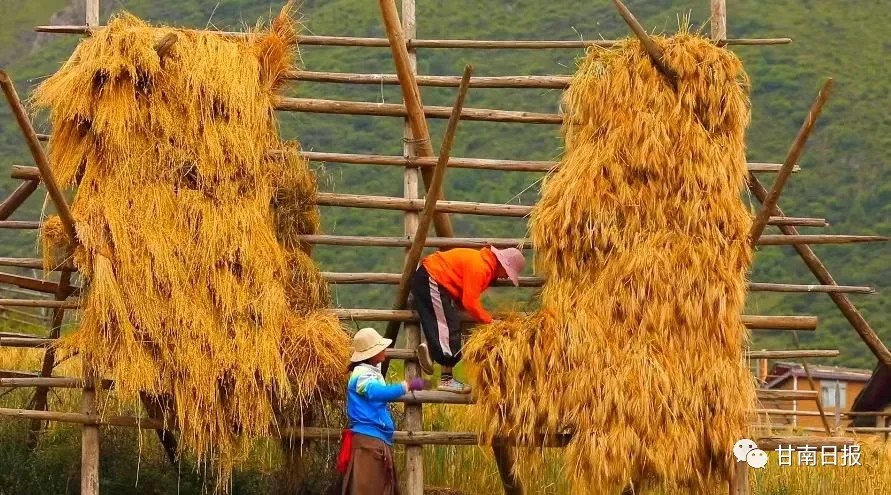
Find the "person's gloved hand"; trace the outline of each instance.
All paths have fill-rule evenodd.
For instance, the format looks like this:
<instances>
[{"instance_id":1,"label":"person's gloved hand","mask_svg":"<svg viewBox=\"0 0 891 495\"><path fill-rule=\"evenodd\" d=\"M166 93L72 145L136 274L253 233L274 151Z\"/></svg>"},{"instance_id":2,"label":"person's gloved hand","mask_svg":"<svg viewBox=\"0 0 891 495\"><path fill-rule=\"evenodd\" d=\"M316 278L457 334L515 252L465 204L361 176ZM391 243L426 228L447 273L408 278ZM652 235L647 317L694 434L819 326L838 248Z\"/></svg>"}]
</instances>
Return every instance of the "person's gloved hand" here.
<instances>
[{"instance_id":1,"label":"person's gloved hand","mask_svg":"<svg viewBox=\"0 0 891 495\"><path fill-rule=\"evenodd\" d=\"M408 381L407 385L409 391L415 391L424 390L426 387L426 383L423 379L419 377L415 377Z\"/></svg>"}]
</instances>

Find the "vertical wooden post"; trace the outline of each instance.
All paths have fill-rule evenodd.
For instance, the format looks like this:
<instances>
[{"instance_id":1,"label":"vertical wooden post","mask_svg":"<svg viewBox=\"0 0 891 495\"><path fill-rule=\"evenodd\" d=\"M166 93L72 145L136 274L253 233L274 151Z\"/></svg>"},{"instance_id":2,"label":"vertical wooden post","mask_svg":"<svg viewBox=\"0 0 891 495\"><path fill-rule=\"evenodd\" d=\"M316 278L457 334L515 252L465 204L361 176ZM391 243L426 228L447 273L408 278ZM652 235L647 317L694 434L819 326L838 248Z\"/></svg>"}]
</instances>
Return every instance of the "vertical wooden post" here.
<instances>
[{"instance_id":1,"label":"vertical wooden post","mask_svg":"<svg viewBox=\"0 0 891 495\"><path fill-rule=\"evenodd\" d=\"M98 26L100 22L100 17L99 0L85 0L86 8L86 26Z\"/></svg>"},{"instance_id":2,"label":"vertical wooden post","mask_svg":"<svg viewBox=\"0 0 891 495\"><path fill-rule=\"evenodd\" d=\"M713 41L718 42L725 40L727 36L726 0L710 0L711 22L711 37Z\"/></svg>"},{"instance_id":3,"label":"vertical wooden post","mask_svg":"<svg viewBox=\"0 0 891 495\"><path fill-rule=\"evenodd\" d=\"M61 271L59 285L55 295L55 300L60 301L67 299L71 292L70 285L71 271ZM64 317L65 309L55 307L50 325L49 338L55 339L59 338ZM49 347L45 351L40 373L41 377L51 377L55 362L55 347ZM33 404L35 410L47 410L48 387L43 386L35 389ZM42 420L35 419L31 421L28 442L31 448L36 446L43 424Z\"/></svg>"},{"instance_id":4,"label":"vertical wooden post","mask_svg":"<svg viewBox=\"0 0 891 495\"><path fill-rule=\"evenodd\" d=\"M515 462L515 450L507 445L495 443L491 446L502 483L504 489L505 495L524 495L525 491L520 480L513 475L513 466Z\"/></svg>"},{"instance_id":5,"label":"vertical wooden post","mask_svg":"<svg viewBox=\"0 0 891 495\"><path fill-rule=\"evenodd\" d=\"M82 428L82 454L81 477L81 495L99 495L99 428L97 424L85 424ZM84 385L82 397L82 413L91 416L97 416L95 392L95 373L90 363L85 360L83 364Z\"/></svg>"},{"instance_id":6,"label":"vertical wooden post","mask_svg":"<svg viewBox=\"0 0 891 495\"><path fill-rule=\"evenodd\" d=\"M744 461L735 461L735 470L729 484L729 495L749 495L748 470L748 464Z\"/></svg>"},{"instance_id":7,"label":"vertical wooden post","mask_svg":"<svg viewBox=\"0 0 891 495\"><path fill-rule=\"evenodd\" d=\"M837 436L840 430L841 420L841 413L843 406L841 402L840 385L840 381L836 379L835 400L835 432Z\"/></svg>"},{"instance_id":8,"label":"vertical wooden post","mask_svg":"<svg viewBox=\"0 0 891 495\"><path fill-rule=\"evenodd\" d=\"M404 483L406 495L423 495L424 480L423 475L423 445L406 445L405 450L405 478ZM432 156L432 147L428 136L420 136L413 132L412 123L407 117L404 121L403 136L404 140L403 151L405 157L415 156L417 139L427 139L424 143ZM402 0L402 29L408 39L416 37L416 21L415 0ZM423 431L422 404L406 404L405 409L404 428L410 431ZM419 199L419 171L417 167L406 167L404 171L404 197L410 199ZM421 342L421 333L418 323L405 323L406 348L415 349ZM414 235L418 227L419 219L418 212L407 212L405 214L404 231L406 235ZM418 363L414 360L405 360L405 381L421 375ZM417 54L415 49L408 48L408 58L411 74L417 74Z\"/></svg>"}]
</instances>

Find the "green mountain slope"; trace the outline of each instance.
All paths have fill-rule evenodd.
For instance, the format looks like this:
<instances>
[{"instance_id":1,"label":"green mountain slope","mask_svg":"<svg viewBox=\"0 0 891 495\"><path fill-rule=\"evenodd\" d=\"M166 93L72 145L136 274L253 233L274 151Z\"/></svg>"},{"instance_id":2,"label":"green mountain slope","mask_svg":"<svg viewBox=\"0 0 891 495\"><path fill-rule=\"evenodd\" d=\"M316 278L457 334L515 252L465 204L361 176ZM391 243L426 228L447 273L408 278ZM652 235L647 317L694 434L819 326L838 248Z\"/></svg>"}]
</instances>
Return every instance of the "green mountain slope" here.
<instances>
[{"instance_id":1,"label":"green mountain slope","mask_svg":"<svg viewBox=\"0 0 891 495\"><path fill-rule=\"evenodd\" d=\"M884 113L891 103L891 83L883 59L890 49L883 31L891 16L891 0L879 0L869 12L829 0L730 1L728 16L729 37L792 37L793 45L734 48L746 63L753 82L753 120L748 137L749 161L781 162L817 90L827 76L836 78L836 87L801 162L802 170L788 185L781 204L788 215L827 217L833 233L891 234L891 166L886 161L891 149L891 123ZM628 33L609 1L535 0L418 0L418 37L486 39L587 39L623 37ZM0 59L20 83L22 93L66 59L76 40L68 36L33 36L29 26L71 18L78 10L61 1L27 2L27 9L10 0L0 1ZM281 114L282 134L300 140L305 148L320 151L401 154L401 121L387 118ZM465 63L474 63L478 75L570 74L580 50L422 50L418 61L421 74L459 74ZM839 283L873 285L881 291L877 296L852 296L882 338L891 343L891 245L816 247ZM805 347L842 349L838 363L870 367L875 360L825 294L756 294L750 298L750 312L761 314L817 314L821 320L818 331L802 338ZM530 159L552 159L560 154L561 141L555 126L461 122L453 156ZM186 0L162 3L145 0L114 2L151 21L177 25L239 29L278 9L280 2ZM536 199L538 174L451 170L447 176L446 194L450 199L531 204ZM315 35L384 36L376 2L365 0L304 1L305 29ZM325 190L363 194L401 195L401 170L395 167L318 165ZM305 47L301 64L309 70L376 73L393 72L389 51L384 48ZM708 21L708 1L633 0L626 3L648 28L673 33L681 16L689 14L696 27ZM314 254L325 269L339 271L399 271L401 264L398 250L319 247ZM400 213L324 208L325 228L328 233L402 235ZM556 111L560 91L472 89L467 106L550 112ZM767 247L759 251L752 281L812 283L813 279L791 248ZM381 102L400 102L399 91L393 87L305 84L288 87L293 95ZM520 236L526 231L522 220L454 215L455 229L463 235ZM383 286L346 286L336 292L341 305L388 307L393 290ZM0 111L0 156L4 165L29 162L24 144L3 107ZM4 255L34 255L35 245L32 233L1 231ZM754 347L789 348L792 343L783 335L756 333ZM453 89L424 89L425 104L452 105ZM33 198L16 218L36 218L42 208L42 198ZM492 294L495 302L505 304L518 294L501 288ZM0 176L0 192L7 194L17 182ZM432 123L437 143L445 122ZM520 305L533 295L522 291Z\"/></svg>"}]
</instances>

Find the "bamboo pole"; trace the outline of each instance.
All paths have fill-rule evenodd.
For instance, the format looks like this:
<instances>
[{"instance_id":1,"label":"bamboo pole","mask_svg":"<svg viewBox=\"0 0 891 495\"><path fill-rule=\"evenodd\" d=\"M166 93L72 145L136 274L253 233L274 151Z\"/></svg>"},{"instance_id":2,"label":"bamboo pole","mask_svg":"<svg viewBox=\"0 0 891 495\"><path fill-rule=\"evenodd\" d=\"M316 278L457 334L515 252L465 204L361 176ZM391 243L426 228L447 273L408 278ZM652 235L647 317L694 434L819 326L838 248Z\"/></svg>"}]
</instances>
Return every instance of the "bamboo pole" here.
<instances>
[{"instance_id":1,"label":"bamboo pole","mask_svg":"<svg viewBox=\"0 0 891 495\"><path fill-rule=\"evenodd\" d=\"M399 156L301 151L301 155L308 160L316 162L329 163L376 165L407 167L433 168L438 160L434 157L409 157ZM548 172L555 169L559 166L559 162L554 161L507 160L472 158L460 158L452 157L448 164L449 168L458 168L490 170L534 172ZM39 170L35 167L13 165L11 178L30 180L40 180ZM782 165L774 163L749 162L747 166L749 172L778 172ZM270 154L279 154L282 150L270 150ZM801 169L796 165L792 171L797 173Z\"/></svg>"},{"instance_id":2,"label":"bamboo pole","mask_svg":"<svg viewBox=\"0 0 891 495\"><path fill-rule=\"evenodd\" d=\"M60 301L46 300L9 299L0 299L0 306L36 307L41 308L54 308L75 309L79 307L79 301L75 300Z\"/></svg>"},{"instance_id":3,"label":"bamboo pole","mask_svg":"<svg viewBox=\"0 0 891 495\"><path fill-rule=\"evenodd\" d=\"M402 112L398 116L406 117L411 128L414 156L427 157L434 155L419 89L414 77L416 70L405 42L406 37L394 0L379 0L382 17L403 96L404 105L394 105L402 108ZM437 214L433 220L437 236L450 237L454 235L450 220L446 214ZM422 176L425 186L429 188L433 171L422 169ZM406 24L414 31L414 18ZM451 113L451 109L446 109L447 116Z\"/></svg>"},{"instance_id":4,"label":"bamboo pole","mask_svg":"<svg viewBox=\"0 0 891 495\"><path fill-rule=\"evenodd\" d=\"M788 152L782 168L778 174L770 191L762 202L762 206L756 216L750 229L750 238L754 243L761 236L769 218L775 210L776 204L791 173L792 168L798 161L825 103L829 97L834 79L828 78L824 84L812 105L807 116L793 142Z\"/></svg>"},{"instance_id":5,"label":"bamboo pole","mask_svg":"<svg viewBox=\"0 0 891 495\"><path fill-rule=\"evenodd\" d=\"M891 366L891 353L865 319L846 295L842 293L829 293L829 296L880 362L887 366ZM828 270L809 246L796 245L795 248L799 255L820 283L826 285L837 285L835 281ZM750 190L759 201L766 201L767 191L757 178L750 174L749 183ZM797 236L798 232L795 227L787 226L779 226L781 232L788 237ZM774 210L782 216L782 211L778 204Z\"/></svg>"},{"instance_id":6,"label":"bamboo pole","mask_svg":"<svg viewBox=\"0 0 891 495\"><path fill-rule=\"evenodd\" d=\"M413 119L428 118L448 119L450 114L450 107L426 106L416 108L412 105L332 100L309 98L298 98L278 96L274 98L274 107L278 110L310 113L396 117L408 117ZM544 113L477 108L465 108L461 115L461 120L511 123L562 124L563 116L553 113ZM420 148L415 151L417 156L425 157L432 156L432 150Z\"/></svg>"},{"instance_id":7,"label":"bamboo pole","mask_svg":"<svg viewBox=\"0 0 891 495\"><path fill-rule=\"evenodd\" d=\"M0 221L4 221L26 201L37 188L39 184L39 181L29 180L22 183L11 193L9 197L0 204Z\"/></svg>"},{"instance_id":8,"label":"bamboo pole","mask_svg":"<svg viewBox=\"0 0 891 495\"><path fill-rule=\"evenodd\" d=\"M750 359L790 359L813 358L817 358L836 357L840 355L840 350L779 350L775 351L750 351L745 354Z\"/></svg>"},{"instance_id":9,"label":"bamboo pole","mask_svg":"<svg viewBox=\"0 0 891 495\"><path fill-rule=\"evenodd\" d=\"M41 258L26 258L4 257L0 257L0 266L10 266L27 268L42 269L43 267ZM76 269L70 262L66 262L52 270L57 271L63 271L61 270L75 271Z\"/></svg>"},{"instance_id":10,"label":"bamboo pole","mask_svg":"<svg viewBox=\"0 0 891 495\"><path fill-rule=\"evenodd\" d=\"M413 39L405 41L405 46L413 48L448 49L458 48L475 49L573 49L586 48L591 46L612 47L621 43L625 40L476 40L454 39ZM389 40L384 38L300 35L296 38L298 45L309 46L372 47L390 47ZM723 40L719 45L764 46L790 44L793 39L785 37L778 38L744 38ZM81 25L41 25L34 28L35 32L59 34L70 34L89 35L97 28ZM206 32L235 37L251 36L252 33L205 30Z\"/></svg>"},{"instance_id":11,"label":"bamboo pole","mask_svg":"<svg viewBox=\"0 0 891 495\"><path fill-rule=\"evenodd\" d=\"M14 114L19 126L25 137L32 155L40 171L49 194L57 210L65 231L71 241L75 243L76 237L74 226L74 220L64 196L54 178L47 158L41 145L37 139L35 131L23 105L17 94L11 79L5 71L0 70L0 84Z\"/></svg>"}]
</instances>

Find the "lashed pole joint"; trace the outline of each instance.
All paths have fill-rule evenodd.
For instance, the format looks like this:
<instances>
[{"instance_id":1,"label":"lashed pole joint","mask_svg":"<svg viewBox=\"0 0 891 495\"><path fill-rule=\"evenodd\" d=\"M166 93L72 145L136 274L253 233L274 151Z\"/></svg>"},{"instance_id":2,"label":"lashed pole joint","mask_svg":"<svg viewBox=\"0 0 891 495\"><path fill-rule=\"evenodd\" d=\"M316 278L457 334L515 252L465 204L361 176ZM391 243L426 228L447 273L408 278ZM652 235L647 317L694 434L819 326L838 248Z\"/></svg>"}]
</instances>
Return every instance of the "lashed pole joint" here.
<instances>
[{"instance_id":1,"label":"lashed pole joint","mask_svg":"<svg viewBox=\"0 0 891 495\"><path fill-rule=\"evenodd\" d=\"M421 213L416 231L406 256L394 305L394 310L400 310L405 309L409 291L411 278L422 254L430 225L434 219L436 204L439 197L451 150L460 116L466 97L473 68L469 64L465 69L454 107L441 145L438 161L434 169L426 196L424 208ZM393 321L388 324L386 331L386 337L395 341L401 322ZM382 369L385 374L389 361L382 364Z\"/></svg>"},{"instance_id":2,"label":"lashed pole joint","mask_svg":"<svg viewBox=\"0 0 891 495\"><path fill-rule=\"evenodd\" d=\"M21 129L25 137L31 153L36 162L47 189L60 217L64 229L72 244L76 243L75 222L64 196L56 181L43 148L38 140L37 135L21 101L16 92L13 82L5 71L0 70L0 84Z\"/></svg>"},{"instance_id":3,"label":"lashed pole joint","mask_svg":"<svg viewBox=\"0 0 891 495\"><path fill-rule=\"evenodd\" d=\"M762 207L756 216L750 230L750 239L753 245L760 238L771 216L775 210L779 198L794 166L798 161L825 103L829 97L834 80L830 78L825 82L812 105L807 116L789 150L782 166L770 191L762 203Z\"/></svg>"}]
</instances>

